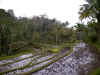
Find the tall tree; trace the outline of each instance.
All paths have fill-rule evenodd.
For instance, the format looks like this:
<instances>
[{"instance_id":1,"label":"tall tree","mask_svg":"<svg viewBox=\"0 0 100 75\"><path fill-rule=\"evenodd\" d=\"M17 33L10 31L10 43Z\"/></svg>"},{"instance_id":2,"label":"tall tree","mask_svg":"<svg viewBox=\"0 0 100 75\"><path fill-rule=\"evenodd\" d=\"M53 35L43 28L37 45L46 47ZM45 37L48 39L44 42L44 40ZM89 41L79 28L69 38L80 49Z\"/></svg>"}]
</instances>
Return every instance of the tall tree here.
<instances>
[{"instance_id":1,"label":"tall tree","mask_svg":"<svg viewBox=\"0 0 100 75\"><path fill-rule=\"evenodd\" d=\"M79 11L80 17L81 21L82 20L86 18L92 18L92 20L95 19L96 20L95 23L97 20L96 28L96 32L98 36L97 37L97 38L100 44L100 0L86 0L88 4L81 5L83 6L80 8L80 13Z\"/></svg>"},{"instance_id":2,"label":"tall tree","mask_svg":"<svg viewBox=\"0 0 100 75\"><path fill-rule=\"evenodd\" d=\"M8 55L10 51L9 52L9 47L10 37L11 39L10 35L9 24L11 24L12 18L9 13L7 13L4 9L0 9L0 47L1 45L0 49L0 53L8 54L6 55ZM0 55L1 55L2 54L0 54Z\"/></svg>"}]
</instances>

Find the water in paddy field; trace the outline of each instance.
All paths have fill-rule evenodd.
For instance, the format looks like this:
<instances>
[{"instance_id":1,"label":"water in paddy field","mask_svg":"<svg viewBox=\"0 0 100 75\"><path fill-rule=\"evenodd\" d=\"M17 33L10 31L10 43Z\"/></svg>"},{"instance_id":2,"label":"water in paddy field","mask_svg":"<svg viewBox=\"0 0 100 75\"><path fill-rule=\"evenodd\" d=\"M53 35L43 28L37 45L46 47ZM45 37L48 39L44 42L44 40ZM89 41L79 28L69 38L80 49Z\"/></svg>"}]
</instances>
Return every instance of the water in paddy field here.
<instances>
[{"instance_id":1,"label":"water in paddy field","mask_svg":"<svg viewBox=\"0 0 100 75\"><path fill-rule=\"evenodd\" d=\"M64 57L64 58L59 60L59 61L56 62L44 69L36 73L31 74L33 75L89 75L89 72L90 70L94 65L91 64L95 63L95 59L96 61L95 56L95 55L89 51L89 49L85 43L80 43L76 45L73 49L74 49L72 53L68 56Z\"/></svg>"},{"instance_id":2,"label":"water in paddy field","mask_svg":"<svg viewBox=\"0 0 100 75\"><path fill-rule=\"evenodd\" d=\"M67 56L64 57L58 61L39 71L31 74L32 75L89 75L89 73L94 66L93 64L97 62L94 61L96 61L95 54L91 53L89 48L88 45L82 42L81 43L77 43L77 45L73 48L73 52ZM0 72L2 69L2 73L3 72L8 69L13 69L17 67L18 69L18 67L22 67L28 64L33 58L30 57L33 56L35 57L34 58L40 57L38 56L34 56L35 55L29 54L26 55L23 55L19 57L7 60L0 61ZM31 71L31 70L42 66L46 64L51 61L53 60L49 60L47 61L46 61L31 67L23 69L24 70L17 70L13 72L9 72L9 73L3 75L14 75L16 73L19 75L25 72ZM33 63L40 62L48 59L49 58L53 57L55 55L53 54L48 56L38 58L36 61L37 62L31 62ZM4 66L6 67L2 66L1 65L8 62L13 62L13 61L22 59L24 58L28 58L23 60L22 60L18 62L8 65Z\"/></svg>"}]
</instances>

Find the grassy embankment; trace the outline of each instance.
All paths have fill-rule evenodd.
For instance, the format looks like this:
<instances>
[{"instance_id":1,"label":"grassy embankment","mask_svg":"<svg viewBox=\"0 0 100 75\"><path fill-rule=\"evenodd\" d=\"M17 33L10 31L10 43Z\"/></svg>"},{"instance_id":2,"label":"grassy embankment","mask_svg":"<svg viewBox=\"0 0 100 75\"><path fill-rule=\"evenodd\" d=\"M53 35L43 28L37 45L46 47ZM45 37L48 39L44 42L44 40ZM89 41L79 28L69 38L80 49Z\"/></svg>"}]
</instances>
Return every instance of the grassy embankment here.
<instances>
[{"instance_id":1,"label":"grassy embankment","mask_svg":"<svg viewBox=\"0 0 100 75\"><path fill-rule=\"evenodd\" d=\"M54 60L45 65L42 66L32 70L33 71L31 71L27 73L24 74L27 74L32 73L40 70L46 67L60 59L64 57L65 56L69 55L72 51L72 48L74 44L73 43L69 43L61 45L58 49L58 47L56 48L53 47L55 46L51 47L51 51L50 50L50 48L44 50L48 50L47 51L57 53L59 54L60 50L66 47L71 47L70 51L66 54L58 58L57 58ZM41 63L45 62L55 57L57 56L55 56L53 57L52 57L46 60L42 61L39 62L34 64L30 65L31 64L33 60L28 64L22 67L13 69L11 70L9 70L5 72L0 72L0 74L4 74L10 72L17 70L21 70L25 68L31 67L32 66L37 65ZM20 55L19 53L18 55L13 56L9 56L5 59L9 58L12 58ZM50 45L49 44L49 46L50 46ZM47 47L48 47L48 46L47 45ZM22 52L22 54L23 54L23 53ZM2 57L2 59L3 59L3 58ZM11 63L10 62L10 64L11 64Z\"/></svg>"}]
</instances>

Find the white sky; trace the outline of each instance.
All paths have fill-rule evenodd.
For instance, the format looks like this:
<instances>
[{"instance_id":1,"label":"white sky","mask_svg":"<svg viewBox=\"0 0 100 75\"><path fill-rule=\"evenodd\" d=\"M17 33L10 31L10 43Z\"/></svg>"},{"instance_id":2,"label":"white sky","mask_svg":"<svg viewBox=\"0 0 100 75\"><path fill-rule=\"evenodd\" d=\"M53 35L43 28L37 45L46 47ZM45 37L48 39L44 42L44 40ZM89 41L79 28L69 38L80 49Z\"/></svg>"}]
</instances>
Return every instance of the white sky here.
<instances>
[{"instance_id":1,"label":"white sky","mask_svg":"<svg viewBox=\"0 0 100 75\"><path fill-rule=\"evenodd\" d=\"M72 25L73 25L79 21L78 19L79 15L78 14L80 6L81 5L85 3L85 0L0 0L0 8L3 8L7 10L9 9L13 9L15 14L17 17L20 16L25 16L29 17L31 16L38 15L47 14L49 18L56 18L56 19L61 21L63 22L67 21Z\"/></svg>"}]
</instances>

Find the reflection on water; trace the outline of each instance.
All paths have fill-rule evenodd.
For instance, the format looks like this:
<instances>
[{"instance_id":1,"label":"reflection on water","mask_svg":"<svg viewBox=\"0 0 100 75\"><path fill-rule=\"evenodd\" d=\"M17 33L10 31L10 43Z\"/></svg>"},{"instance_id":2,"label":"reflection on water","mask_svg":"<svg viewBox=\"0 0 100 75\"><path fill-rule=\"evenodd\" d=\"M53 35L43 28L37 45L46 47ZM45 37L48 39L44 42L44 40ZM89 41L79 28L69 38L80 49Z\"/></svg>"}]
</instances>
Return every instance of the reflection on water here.
<instances>
[{"instance_id":1,"label":"reflection on water","mask_svg":"<svg viewBox=\"0 0 100 75\"><path fill-rule=\"evenodd\" d=\"M95 57L93 53L90 52L88 45L87 45L84 43L78 43L73 49L73 51L70 55L66 56L58 61L52 64L46 68L42 70L32 74L33 75L90 75L88 74L90 69L91 69L92 65L95 61ZM19 62L14 63L10 65L6 65L4 68L4 66L0 66L0 69L2 72L8 69L12 69L14 68L23 66L29 63L32 59L33 58L27 58L29 59L22 60ZM14 72L9 72L10 73L4 75L14 75L14 73L15 72L18 74L25 72L27 72L31 70L44 65L51 61L51 60L44 62L34 66L30 67L31 68L26 68L22 70L18 70L14 71ZM0 61L0 64L3 64L5 61L5 63L10 62L14 62L14 60L18 60L32 56L34 55L30 54L27 54L29 55L25 55L12 59L13 60L8 59L10 60L6 60ZM37 58L37 62L43 61L55 55L50 55L48 56L39 58L38 60ZM35 62L31 63L34 64L34 63Z\"/></svg>"},{"instance_id":2,"label":"reflection on water","mask_svg":"<svg viewBox=\"0 0 100 75\"><path fill-rule=\"evenodd\" d=\"M88 75L88 71L91 67L93 62L94 62L95 58L94 60L94 56L90 51L89 53L89 49L88 49L86 44L84 43L80 43L79 45L78 43L76 47L75 45L73 52L68 56L67 56L55 63L54 63L46 68L36 73L32 74L33 75Z\"/></svg>"}]
</instances>

